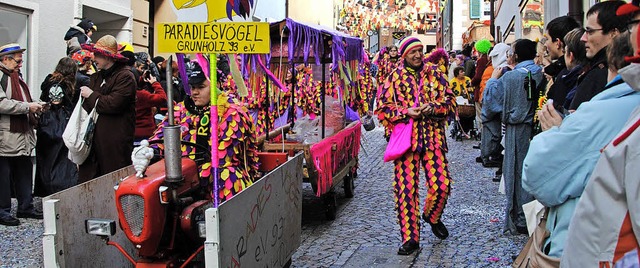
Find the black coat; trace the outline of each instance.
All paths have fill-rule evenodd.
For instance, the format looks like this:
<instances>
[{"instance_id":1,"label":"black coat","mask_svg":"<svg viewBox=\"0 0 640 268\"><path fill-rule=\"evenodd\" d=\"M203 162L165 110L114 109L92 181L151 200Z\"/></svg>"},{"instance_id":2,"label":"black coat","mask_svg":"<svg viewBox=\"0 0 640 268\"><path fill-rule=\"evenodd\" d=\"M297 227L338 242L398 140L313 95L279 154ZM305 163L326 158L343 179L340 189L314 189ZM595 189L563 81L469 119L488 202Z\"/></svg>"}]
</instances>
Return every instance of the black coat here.
<instances>
[{"instance_id":1,"label":"black coat","mask_svg":"<svg viewBox=\"0 0 640 268\"><path fill-rule=\"evenodd\" d=\"M576 110L581 103L591 100L594 96L603 91L607 82L608 70L606 56L606 47L600 50L589 62L586 72L581 76L578 79L575 95L569 107L569 110Z\"/></svg>"},{"instance_id":2,"label":"black coat","mask_svg":"<svg viewBox=\"0 0 640 268\"><path fill-rule=\"evenodd\" d=\"M552 77L553 81L554 81L547 93L547 99L553 99L554 105L557 109L561 107L565 101L567 95L570 90L575 87L576 79L570 80L571 79L564 80L563 78L571 72L566 68L564 57L560 57L560 58L548 66L544 68L544 72Z\"/></svg>"},{"instance_id":3,"label":"black coat","mask_svg":"<svg viewBox=\"0 0 640 268\"><path fill-rule=\"evenodd\" d=\"M35 195L44 197L49 195L76 185L78 180L78 170L76 165L68 159L68 150L62 139L62 135L75 105L74 99L72 94L65 94L62 103L55 105L51 105L50 109L42 114L39 119L39 123L36 129L36 167L34 191ZM49 93L50 87L57 83L50 80L52 75L48 75L41 85L42 94L41 99L46 102L50 102ZM74 89L69 89L67 85L63 83L58 83L66 93L72 93Z\"/></svg>"},{"instance_id":4,"label":"black coat","mask_svg":"<svg viewBox=\"0 0 640 268\"><path fill-rule=\"evenodd\" d=\"M81 44L86 44L88 40L88 37L82 29L76 26L72 26L74 27L69 28L65 35L64 40L67 41L74 37L78 38L78 42Z\"/></svg>"}]
</instances>

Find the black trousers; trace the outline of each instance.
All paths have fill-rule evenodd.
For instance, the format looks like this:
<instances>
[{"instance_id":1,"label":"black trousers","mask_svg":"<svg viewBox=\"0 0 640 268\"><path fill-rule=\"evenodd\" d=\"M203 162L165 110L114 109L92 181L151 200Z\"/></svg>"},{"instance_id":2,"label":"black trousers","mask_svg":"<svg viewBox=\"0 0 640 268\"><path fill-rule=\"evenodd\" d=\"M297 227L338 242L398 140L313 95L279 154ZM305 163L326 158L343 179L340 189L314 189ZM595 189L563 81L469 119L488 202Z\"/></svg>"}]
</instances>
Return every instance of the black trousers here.
<instances>
[{"instance_id":1,"label":"black trousers","mask_svg":"<svg viewBox=\"0 0 640 268\"><path fill-rule=\"evenodd\" d=\"M0 217L5 217L11 215L11 190L14 189L18 204L18 212L30 212L34 209L32 202L32 190L33 182L32 178L33 168L31 157L27 156L18 156L14 157L0 157Z\"/></svg>"}]
</instances>

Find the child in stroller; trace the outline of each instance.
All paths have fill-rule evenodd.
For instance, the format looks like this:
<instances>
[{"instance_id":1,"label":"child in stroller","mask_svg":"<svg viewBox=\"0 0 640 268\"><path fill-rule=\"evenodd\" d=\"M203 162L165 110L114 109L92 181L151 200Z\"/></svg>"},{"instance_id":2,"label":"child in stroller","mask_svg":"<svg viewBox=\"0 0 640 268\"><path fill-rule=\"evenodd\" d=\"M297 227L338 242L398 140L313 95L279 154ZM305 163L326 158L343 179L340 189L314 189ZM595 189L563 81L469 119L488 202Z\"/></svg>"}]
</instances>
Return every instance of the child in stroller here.
<instances>
[{"instance_id":1,"label":"child in stroller","mask_svg":"<svg viewBox=\"0 0 640 268\"><path fill-rule=\"evenodd\" d=\"M464 140L462 138L479 140L479 135L474 123L475 115L475 106L470 104L466 104L463 102L457 104L456 110L456 114L455 119L452 125L451 132L451 137L458 141Z\"/></svg>"},{"instance_id":2,"label":"child in stroller","mask_svg":"<svg viewBox=\"0 0 640 268\"><path fill-rule=\"evenodd\" d=\"M455 75L449 82L450 85L456 97L457 106L455 119L451 129L451 137L459 141L463 139L463 137L469 139L473 138L474 139L479 140L478 130L474 128L475 106L468 101L473 99L471 95L472 90L470 85L471 79L465 75L463 67L456 67L453 72Z\"/></svg>"}]
</instances>

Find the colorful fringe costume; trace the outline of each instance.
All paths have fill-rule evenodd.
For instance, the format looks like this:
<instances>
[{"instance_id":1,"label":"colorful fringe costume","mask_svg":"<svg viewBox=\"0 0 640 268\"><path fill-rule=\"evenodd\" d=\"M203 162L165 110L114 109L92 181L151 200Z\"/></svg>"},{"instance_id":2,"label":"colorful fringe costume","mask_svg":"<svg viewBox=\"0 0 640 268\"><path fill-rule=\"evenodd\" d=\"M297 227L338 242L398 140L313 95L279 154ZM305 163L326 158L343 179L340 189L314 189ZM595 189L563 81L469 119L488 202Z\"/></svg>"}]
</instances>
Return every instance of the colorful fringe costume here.
<instances>
[{"instance_id":1,"label":"colorful fringe costume","mask_svg":"<svg viewBox=\"0 0 640 268\"><path fill-rule=\"evenodd\" d=\"M385 81L389 76L398 66L402 60L397 58L390 58L389 54L384 54L382 59L378 60L377 84L378 83L377 93L376 97L380 98L382 89ZM390 129L385 127L384 137L388 139L390 136ZM380 103L379 99L377 103Z\"/></svg>"},{"instance_id":2,"label":"colorful fringe costume","mask_svg":"<svg viewBox=\"0 0 640 268\"><path fill-rule=\"evenodd\" d=\"M257 153L256 130L246 108L237 102L232 95L224 92L218 96L218 137L219 141L218 150L218 179L219 191L215 194L220 202L224 202L252 184L256 179L256 172L259 164ZM174 106L174 112L175 124L180 125L182 140L202 145L206 148L211 148L211 134L210 129L211 123L209 106L202 108L197 108L191 99L187 98L184 102L179 103ZM200 179L208 179L206 186L212 188L211 164L210 159L198 162ZM203 153L200 148L185 145L181 145L182 155L195 160L197 153ZM164 139L163 128L168 125L166 116L149 141ZM155 144L151 146L157 148L163 152L164 144Z\"/></svg>"},{"instance_id":3,"label":"colorful fringe costume","mask_svg":"<svg viewBox=\"0 0 640 268\"><path fill-rule=\"evenodd\" d=\"M447 148L445 133L446 117L454 113L455 109L455 102L452 91L448 87L445 75L438 70L437 66L425 61L421 69L414 70L401 64L383 81L376 111L379 120L386 129L391 130L396 123L408 120L408 108L427 104L434 108L435 116L414 119L412 139L412 147L401 157L395 160L394 179L393 185L398 219L400 226L403 243L412 240L416 242L420 242L419 225L420 220L418 187L419 181L419 168L423 168L426 174L426 184L427 194L423 210L429 222L435 223L439 221L445 207L450 192L451 178L447 168L447 160L445 155Z\"/></svg>"}]
</instances>

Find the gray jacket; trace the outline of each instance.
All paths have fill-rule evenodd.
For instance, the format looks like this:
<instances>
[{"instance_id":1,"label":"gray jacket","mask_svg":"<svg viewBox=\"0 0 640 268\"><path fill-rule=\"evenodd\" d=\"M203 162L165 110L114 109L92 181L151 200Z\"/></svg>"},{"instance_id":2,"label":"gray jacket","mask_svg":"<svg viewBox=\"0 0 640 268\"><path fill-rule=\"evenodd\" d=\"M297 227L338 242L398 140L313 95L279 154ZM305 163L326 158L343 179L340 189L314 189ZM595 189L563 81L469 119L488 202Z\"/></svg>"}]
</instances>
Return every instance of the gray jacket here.
<instances>
[{"instance_id":1,"label":"gray jacket","mask_svg":"<svg viewBox=\"0 0 640 268\"><path fill-rule=\"evenodd\" d=\"M10 127L10 115L27 114L29 113L29 107L28 102L13 100L11 98L11 93L12 91L10 79L11 78L7 77L7 89L3 88L2 83L0 83L0 156L4 157L21 156L29 156L34 148L36 139L34 130L23 133L13 133L9 131ZM0 80L5 74L0 72Z\"/></svg>"}]
</instances>

